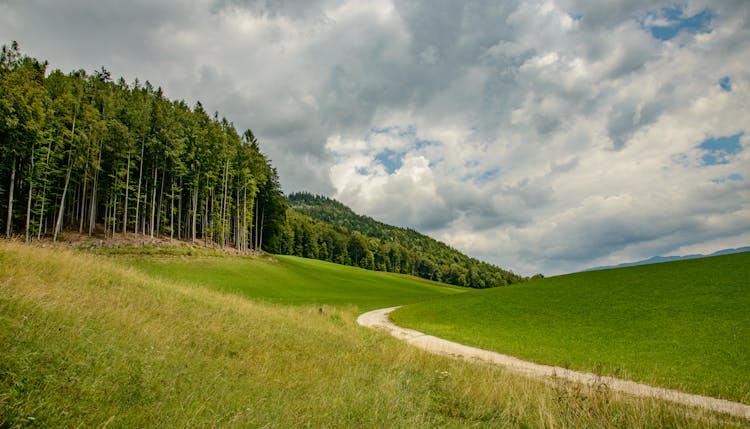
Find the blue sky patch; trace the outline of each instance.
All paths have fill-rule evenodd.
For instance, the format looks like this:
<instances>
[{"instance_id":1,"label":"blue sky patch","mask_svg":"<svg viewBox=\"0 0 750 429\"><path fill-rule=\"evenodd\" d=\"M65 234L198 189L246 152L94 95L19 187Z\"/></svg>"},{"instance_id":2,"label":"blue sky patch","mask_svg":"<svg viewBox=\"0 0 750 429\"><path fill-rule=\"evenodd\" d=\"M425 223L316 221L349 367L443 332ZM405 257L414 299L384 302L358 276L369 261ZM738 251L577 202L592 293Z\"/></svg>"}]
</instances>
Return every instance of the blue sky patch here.
<instances>
[{"instance_id":1,"label":"blue sky patch","mask_svg":"<svg viewBox=\"0 0 750 429\"><path fill-rule=\"evenodd\" d=\"M733 181L739 181L744 180L744 178L741 174L735 173L734 173L727 176L727 179Z\"/></svg>"},{"instance_id":2,"label":"blue sky patch","mask_svg":"<svg viewBox=\"0 0 750 429\"><path fill-rule=\"evenodd\" d=\"M718 184L722 184L727 182L736 181L740 181L744 180L744 176L740 174L736 173L732 173L732 174L725 176L720 177L712 180L713 183Z\"/></svg>"},{"instance_id":3,"label":"blue sky patch","mask_svg":"<svg viewBox=\"0 0 750 429\"><path fill-rule=\"evenodd\" d=\"M493 168L485 171L481 173L478 177L479 181L483 183L491 180L497 177L500 171L500 167L495 167Z\"/></svg>"},{"instance_id":4,"label":"blue sky patch","mask_svg":"<svg viewBox=\"0 0 750 429\"><path fill-rule=\"evenodd\" d=\"M386 134L395 140L399 141L395 149L389 147L373 149L368 155L374 154L374 161L383 166L389 175L393 174L401 168L406 154L411 152L418 151L429 146L440 144L440 142L432 140L422 139L418 138L417 128L413 125L402 126L396 125L390 126L374 127L370 129L366 139L370 140L372 136ZM385 144L390 144L386 140Z\"/></svg>"},{"instance_id":5,"label":"blue sky patch","mask_svg":"<svg viewBox=\"0 0 750 429\"><path fill-rule=\"evenodd\" d=\"M707 139L697 147L705 152L701 158L705 165L712 165L727 164L731 161L730 157L742 151L742 146L739 139L744 135L744 131L739 133L731 136L716 137Z\"/></svg>"},{"instance_id":6,"label":"blue sky patch","mask_svg":"<svg viewBox=\"0 0 750 429\"><path fill-rule=\"evenodd\" d=\"M720 88L724 91L729 92L732 90L731 79L729 76L725 76L719 80L719 84Z\"/></svg>"},{"instance_id":7,"label":"blue sky patch","mask_svg":"<svg viewBox=\"0 0 750 429\"><path fill-rule=\"evenodd\" d=\"M404 153L399 153L387 148L386 148L375 156L375 160L384 166L388 174L392 174L402 166L403 161Z\"/></svg>"},{"instance_id":8,"label":"blue sky patch","mask_svg":"<svg viewBox=\"0 0 750 429\"><path fill-rule=\"evenodd\" d=\"M665 25L652 25L643 27L649 30L654 38L664 41L669 40L677 36L682 30L693 34L711 32L710 26L713 15L708 8L692 16L685 16L685 4L676 4L674 5L649 14L650 18L660 19L668 23Z\"/></svg>"},{"instance_id":9,"label":"blue sky patch","mask_svg":"<svg viewBox=\"0 0 750 429\"><path fill-rule=\"evenodd\" d=\"M501 171L500 167L493 167L489 169L483 170L476 169L479 165L479 163L475 161L470 161L465 164L467 168L474 170L474 171L466 174L460 179L463 181L471 181L478 184L483 184L491 182L495 178L499 177Z\"/></svg>"},{"instance_id":10,"label":"blue sky patch","mask_svg":"<svg viewBox=\"0 0 750 429\"><path fill-rule=\"evenodd\" d=\"M437 142L430 140L416 140L414 144L415 149L419 150L419 149L436 144Z\"/></svg>"}]
</instances>

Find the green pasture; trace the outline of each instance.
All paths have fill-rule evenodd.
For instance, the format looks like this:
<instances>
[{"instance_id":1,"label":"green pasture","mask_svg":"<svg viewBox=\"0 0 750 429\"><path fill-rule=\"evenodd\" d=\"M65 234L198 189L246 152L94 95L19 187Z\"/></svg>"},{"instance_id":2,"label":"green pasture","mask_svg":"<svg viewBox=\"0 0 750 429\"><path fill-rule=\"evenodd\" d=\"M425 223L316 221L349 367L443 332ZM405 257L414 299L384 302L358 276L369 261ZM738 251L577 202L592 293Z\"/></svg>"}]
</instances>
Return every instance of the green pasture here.
<instances>
[{"instance_id":1,"label":"green pasture","mask_svg":"<svg viewBox=\"0 0 750 429\"><path fill-rule=\"evenodd\" d=\"M450 286L409 276L372 271L315 260L290 256L258 257L125 257L123 261L146 273L165 279L209 287L220 291L236 293L258 300L282 304L307 305L356 306L362 311L410 303L464 292L468 289Z\"/></svg>"},{"instance_id":2,"label":"green pasture","mask_svg":"<svg viewBox=\"0 0 750 429\"><path fill-rule=\"evenodd\" d=\"M236 294L144 273L107 257L0 242L0 428L46 427L153 428L236 427L293 428L304 427L409 428L530 427L665 428L741 427L745 421L651 399L637 398L555 380L545 382L526 378L495 367L450 359L425 353L384 333L360 327L355 322L358 312L352 307L327 307L321 313L317 306L268 304ZM305 284L312 289L325 289L336 274L352 282L362 280L353 272L312 262L305 277L305 261L286 259L267 268L258 261L231 262L231 258L215 258L208 262L189 261L181 264L187 278L198 270L224 266L225 276L257 274L283 269L299 273L275 278L294 280L310 276ZM372 293L384 302L392 301L395 291L376 288ZM367 305L382 305L350 291L350 295ZM324 285L313 287L314 278L325 281Z\"/></svg>"},{"instance_id":3,"label":"green pasture","mask_svg":"<svg viewBox=\"0 0 750 429\"><path fill-rule=\"evenodd\" d=\"M732 400L750 403L750 252L732 255L618 269L570 274L497 289L478 291L407 306L393 313L392 317L397 324L456 341L541 363L594 372Z\"/></svg>"}]
</instances>

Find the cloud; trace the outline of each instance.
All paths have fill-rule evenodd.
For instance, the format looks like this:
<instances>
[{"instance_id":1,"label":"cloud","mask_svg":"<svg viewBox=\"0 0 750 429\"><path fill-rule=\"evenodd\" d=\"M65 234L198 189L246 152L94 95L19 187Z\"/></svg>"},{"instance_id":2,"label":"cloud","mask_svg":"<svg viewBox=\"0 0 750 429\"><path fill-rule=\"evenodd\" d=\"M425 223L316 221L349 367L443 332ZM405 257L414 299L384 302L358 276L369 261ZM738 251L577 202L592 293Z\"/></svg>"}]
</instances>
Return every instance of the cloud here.
<instances>
[{"instance_id":1,"label":"cloud","mask_svg":"<svg viewBox=\"0 0 750 429\"><path fill-rule=\"evenodd\" d=\"M390 223L417 228L473 255L523 273L557 273L664 253L707 252L750 242L750 198L746 179L750 166L746 129L750 75L745 63L750 54L750 5L745 1L557 0L490 2L316 0L312 1L210 0L117 3L76 0L28 2L0 2L0 40L18 40L23 50L64 70L106 68L131 82L136 77L161 85L169 97L203 102L209 112L218 110L242 130L250 127L278 168L285 191L306 190L336 197L360 212Z\"/></svg>"}]
</instances>

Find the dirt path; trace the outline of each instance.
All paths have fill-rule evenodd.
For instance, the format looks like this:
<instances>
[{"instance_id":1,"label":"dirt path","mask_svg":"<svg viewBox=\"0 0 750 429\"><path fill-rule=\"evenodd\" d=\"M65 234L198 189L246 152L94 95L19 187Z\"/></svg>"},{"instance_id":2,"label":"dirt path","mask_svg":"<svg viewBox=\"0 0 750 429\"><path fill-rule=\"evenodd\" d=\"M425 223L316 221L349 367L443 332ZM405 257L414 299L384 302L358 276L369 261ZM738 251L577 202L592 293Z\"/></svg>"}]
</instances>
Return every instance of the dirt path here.
<instances>
[{"instance_id":1,"label":"dirt path","mask_svg":"<svg viewBox=\"0 0 750 429\"><path fill-rule=\"evenodd\" d=\"M553 376L578 383L590 385L606 385L609 389L642 397L650 397L662 399L685 405L694 406L750 419L750 405L662 388L616 378L571 370L559 367L537 364L506 355L460 344L422 333L411 329L399 327L390 321L389 314L399 307L392 307L371 311L360 315L357 320L359 324L368 327L386 330L393 336L426 351L447 356L471 361L477 360L504 366L516 372L537 378Z\"/></svg>"}]
</instances>

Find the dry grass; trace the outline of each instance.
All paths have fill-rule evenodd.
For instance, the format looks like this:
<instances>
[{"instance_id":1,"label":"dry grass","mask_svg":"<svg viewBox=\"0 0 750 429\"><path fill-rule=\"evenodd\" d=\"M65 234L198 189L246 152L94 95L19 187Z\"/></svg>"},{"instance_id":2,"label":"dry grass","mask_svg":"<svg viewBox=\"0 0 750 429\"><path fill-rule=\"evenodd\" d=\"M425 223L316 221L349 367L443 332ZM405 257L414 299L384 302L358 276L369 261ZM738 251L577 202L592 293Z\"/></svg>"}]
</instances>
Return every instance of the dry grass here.
<instances>
[{"instance_id":1,"label":"dry grass","mask_svg":"<svg viewBox=\"0 0 750 429\"><path fill-rule=\"evenodd\" d=\"M104 257L78 254L60 249L40 249L2 241L0 245L0 427L21 427L33 422L42 427L560 427L721 427L748 423L650 400L635 399L555 381L544 383L519 377L496 368L427 355L383 334L357 326L353 309L278 306L256 303L240 296L156 280L136 271L120 267Z\"/></svg>"}]
</instances>

